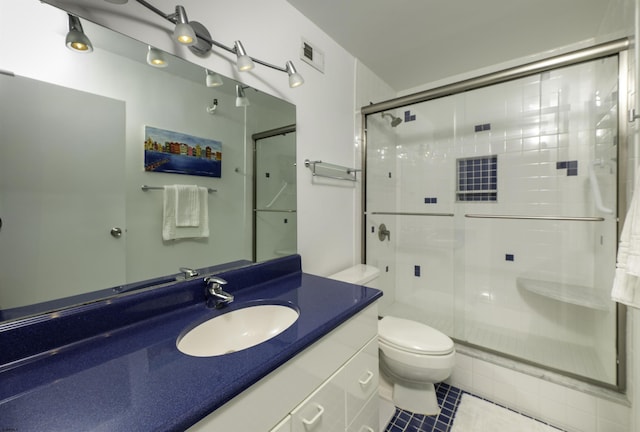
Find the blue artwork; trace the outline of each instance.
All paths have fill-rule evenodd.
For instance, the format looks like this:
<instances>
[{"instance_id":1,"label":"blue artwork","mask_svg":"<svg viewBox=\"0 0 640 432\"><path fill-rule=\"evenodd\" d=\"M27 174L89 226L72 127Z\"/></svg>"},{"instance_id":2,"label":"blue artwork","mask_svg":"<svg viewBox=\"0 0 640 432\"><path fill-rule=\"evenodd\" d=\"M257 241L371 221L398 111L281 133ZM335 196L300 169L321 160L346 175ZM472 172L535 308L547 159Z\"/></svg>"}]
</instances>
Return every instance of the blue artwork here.
<instances>
[{"instance_id":1,"label":"blue artwork","mask_svg":"<svg viewBox=\"0 0 640 432\"><path fill-rule=\"evenodd\" d=\"M145 171L150 172L161 172L214 177L221 178L222 142L152 127L146 125L144 145L145 155L144 161Z\"/></svg>"}]
</instances>

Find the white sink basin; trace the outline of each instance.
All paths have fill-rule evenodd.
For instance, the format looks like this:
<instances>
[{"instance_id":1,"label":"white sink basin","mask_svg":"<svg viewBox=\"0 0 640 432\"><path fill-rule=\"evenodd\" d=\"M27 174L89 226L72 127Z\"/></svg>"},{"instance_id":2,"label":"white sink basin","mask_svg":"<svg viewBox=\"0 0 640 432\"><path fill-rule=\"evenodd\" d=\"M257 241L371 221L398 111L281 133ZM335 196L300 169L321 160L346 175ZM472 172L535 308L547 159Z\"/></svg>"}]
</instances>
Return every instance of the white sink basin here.
<instances>
[{"instance_id":1,"label":"white sink basin","mask_svg":"<svg viewBox=\"0 0 640 432\"><path fill-rule=\"evenodd\" d=\"M266 341L278 335L291 326L299 318L299 313L293 308L282 305L257 305L235 310L215 317L195 327L177 340L177 348L185 354L198 357L206 357L223 355L251 347Z\"/></svg>"}]
</instances>

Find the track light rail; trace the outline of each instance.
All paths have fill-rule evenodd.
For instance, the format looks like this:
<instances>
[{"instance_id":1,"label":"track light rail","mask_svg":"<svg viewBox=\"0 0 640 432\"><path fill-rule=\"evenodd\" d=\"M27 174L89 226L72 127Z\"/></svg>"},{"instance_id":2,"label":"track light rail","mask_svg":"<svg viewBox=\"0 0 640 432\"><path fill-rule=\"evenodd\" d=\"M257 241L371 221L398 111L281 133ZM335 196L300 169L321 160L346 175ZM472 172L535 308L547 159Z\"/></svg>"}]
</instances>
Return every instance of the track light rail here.
<instances>
[{"instance_id":1,"label":"track light rail","mask_svg":"<svg viewBox=\"0 0 640 432\"><path fill-rule=\"evenodd\" d=\"M159 16L175 25L178 21L176 18L175 14L166 14L145 0L136 0L136 2ZM238 54L236 47L229 47L209 37L198 32L197 29L194 29L197 38L201 39L210 44L235 55ZM281 67L259 59L251 56L249 56L254 62L273 69L283 72L288 73L288 71L285 67Z\"/></svg>"}]
</instances>

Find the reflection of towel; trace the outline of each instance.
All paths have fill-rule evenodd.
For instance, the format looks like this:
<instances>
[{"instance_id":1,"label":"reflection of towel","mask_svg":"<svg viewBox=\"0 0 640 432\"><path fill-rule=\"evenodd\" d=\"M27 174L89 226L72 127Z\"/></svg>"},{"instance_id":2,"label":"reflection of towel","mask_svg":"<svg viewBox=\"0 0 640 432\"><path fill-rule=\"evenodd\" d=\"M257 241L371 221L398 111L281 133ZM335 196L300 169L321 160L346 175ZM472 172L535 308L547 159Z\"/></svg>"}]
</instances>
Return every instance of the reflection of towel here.
<instances>
[{"instance_id":1,"label":"reflection of towel","mask_svg":"<svg viewBox=\"0 0 640 432\"><path fill-rule=\"evenodd\" d=\"M201 187L197 188L198 215L197 226L178 226L176 222L178 214L177 203L178 194L176 185L164 187L163 226L163 233L162 231L163 240L171 240L185 238L207 238L209 234L208 207L208 192L207 188ZM182 212L186 219L192 219L191 215L187 218L187 212ZM186 202L192 203L191 199L188 196Z\"/></svg>"},{"instance_id":2,"label":"reflection of towel","mask_svg":"<svg viewBox=\"0 0 640 432\"><path fill-rule=\"evenodd\" d=\"M636 308L640 308L640 196L640 176L638 176L630 206L627 214L621 235L619 245L617 259L616 271L611 295L613 300Z\"/></svg>"},{"instance_id":3,"label":"reflection of towel","mask_svg":"<svg viewBox=\"0 0 640 432\"><path fill-rule=\"evenodd\" d=\"M199 197L198 186L192 185L174 185L171 187L175 189L175 215L176 227L198 227L200 224Z\"/></svg>"}]
</instances>

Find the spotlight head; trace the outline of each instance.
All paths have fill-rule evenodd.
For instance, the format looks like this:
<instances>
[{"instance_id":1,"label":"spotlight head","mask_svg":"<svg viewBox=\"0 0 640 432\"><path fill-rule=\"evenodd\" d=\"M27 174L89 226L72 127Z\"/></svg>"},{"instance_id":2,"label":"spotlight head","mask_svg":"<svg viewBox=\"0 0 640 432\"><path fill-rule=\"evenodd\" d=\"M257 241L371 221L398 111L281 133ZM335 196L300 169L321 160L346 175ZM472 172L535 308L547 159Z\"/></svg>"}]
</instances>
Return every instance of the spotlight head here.
<instances>
[{"instance_id":1,"label":"spotlight head","mask_svg":"<svg viewBox=\"0 0 640 432\"><path fill-rule=\"evenodd\" d=\"M175 13L173 16L176 20L176 26L174 30L174 38L180 43L184 45L190 46L196 44L197 40L196 34L194 30L189 23L185 10L183 6L178 5L175 9Z\"/></svg>"},{"instance_id":2,"label":"spotlight head","mask_svg":"<svg viewBox=\"0 0 640 432\"><path fill-rule=\"evenodd\" d=\"M247 55L241 42L239 40L234 42L234 49L237 56L237 69L241 72L248 71L254 68L254 63L252 59Z\"/></svg>"},{"instance_id":3,"label":"spotlight head","mask_svg":"<svg viewBox=\"0 0 640 432\"><path fill-rule=\"evenodd\" d=\"M289 76L289 87L293 88L301 86L304 82L303 78L296 70L292 62L291 61L287 61L285 68Z\"/></svg>"},{"instance_id":4,"label":"spotlight head","mask_svg":"<svg viewBox=\"0 0 640 432\"><path fill-rule=\"evenodd\" d=\"M66 46L70 49L76 52L87 53L92 52L93 48L89 38L85 35L79 18L75 16L68 14L69 22L69 31L66 37Z\"/></svg>"},{"instance_id":5,"label":"spotlight head","mask_svg":"<svg viewBox=\"0 0 640 432\"><path fill-rule=\"evenodd\" d=\"M163 52L161 50L148 46L148 51L146 60L148 64L154 67L160 68L164 68L168 66L166 59Z\"/></svg>"}]
</instances>

